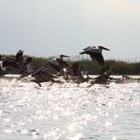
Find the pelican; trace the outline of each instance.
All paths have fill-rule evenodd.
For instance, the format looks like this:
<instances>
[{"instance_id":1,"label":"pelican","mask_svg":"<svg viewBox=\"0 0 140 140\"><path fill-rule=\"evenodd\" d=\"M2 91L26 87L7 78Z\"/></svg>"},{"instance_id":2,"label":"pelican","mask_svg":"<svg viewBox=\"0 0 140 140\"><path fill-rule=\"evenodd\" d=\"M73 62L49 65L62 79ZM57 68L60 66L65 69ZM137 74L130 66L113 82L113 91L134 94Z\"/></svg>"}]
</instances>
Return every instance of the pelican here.
<instances>
[{"instance_id":1,"label":"pelican","mask_svg":"<svg viewBox=\"0 0 140 140\"><path fill-rule=\"evenodd\" d=\"M6 70L4 66L3 68L3 64L2 57L0 54L0 76L4 75L5 73L6 75Z\"/></svg>"},{"instance_id":2,"label":"pelican","mask_svg":"<svg viewBox=\"0 0 140 140\"><path fill-rule=\"evenodd\" d=\"M0 63L2 70L3 68L7 70L6 71L10 72L10 73L14 70L16 72L18 72L18 69L21 64L23 64L23 51L21 50L19 50L16 55L15 57L7 57L2 61L1 59L1 65Z\"/></svg>"},{"instance_id":3,"label":"pelican","mask_svg":"<svg viewBox=\"0 0 140 140\"><path fill-rule=\"evenodd\" d=\"M72 65L68 68L70 69L67 69L66 73L66 77L67 79L65 80L68 80L68 75L72 76L74 81L79 84L87 81L90 79L89 75L88 74L90 73L87 73L87 77L84 77L82 74L83 66L81 66L79 62L76 62L72 63Z\"/></svg>"},{"instance_id":4,"label":"pelican","mask_svg":"<svg viewBox=\"0 0 140 140\"><path fill-rule=\"evenodd\" d=\"M111 51L109 49L102 46L94 47L96 46L90 46L86 48L84 48L82 52L79 53L82 54L86 54L90 56L93 62L94 62L95 59L97 61L99 65L104 65L105 63L102 53L102 49L103 50Z\"/></svg>"},{"instance_id":5,"label":"pelican","mask_svg":"<svg viewBox=\"0 0 140 140\"><path fill-rule=\"evenodd\" d=\"M112 73L112 67L108 66L105 66L101 71L99 76L98 76L91 81L90 82L91 85L87 86L90 87L94 84L107 84L114 78L110 77Z\"/></svg>"},{"instance_id":6,"label":"pelican","mask_svg":"<svg viewBox=\"0 0 140 140\"><path fill-rule=\"evenodd\" d=\"M14 73L18 71L18 66L20 65L16 64L18 63L13 60L6 57L6 59L5 57L2 61L2 64L3 70L7 72L8 73L13 73L14 71Z\"/></svg>"},{"instance_id":7,"label":"pelican","mask_svg":"<svg viewBox=\"0 0 140 140\"><path fill-rule=\"evenodd\" d=\"M25 66L26 64L27 66L27 72L30 73L33 71L31 66L32 58L33 57L30 57L26 58Z\"/></svg>"},{"instance_id":8,"label":"pelican","mask_svg":"<svg viewBox=\"0 0 140 140\"><path fill-rule=\"evenodd\" d=\"M65 55L61 55L57 58L54 58L54 59L48 62L48 64L58 72L60 73L64 73L63 67L64 68L65 68L69 66L69 64L65 61L62 59L65 57L70 57Z\"/></svg>"},{"instance_id":9,"label":"pelican","mask_svg":"<svg viewBox=\"0 0 140 140\"><path fill-rule=\"evenodd\" d=\"M57 78L57 77L48 72L48 70L43 66L37 70L30 75L36 79L30 81L37 83L41 88L41 83L47 82L51 81L53 83L49 84L51 85L55 82L57 83L61 83L61 81L60 80L56 80L53 78Z\"/></svg>"},{"instance_id":10,"label":"pelican","mask_svg":"<svg viewBox=\"0 0 140 140\"><path fill-rule=\"evenodd\" d=\"M19 80L30 75L33 71L31 64L32 60L32 57L27 57L25 63L24 63L22 68L20 72L21 75L18 80Z\"/></svg>"},{"instance_id":11,"label":"pelican","mask_svg":"<svg viewBox=\"0 0 140 140\"><path fill-rule=\"evenodd\" d=\"M2 57L0 54L0 68L3 72L4 71L6 70L4 66L3 68L3 64Z\"/></svg>"},{"instance_id":12,"label":"pelican","mask_svg":"<svg viewBox=\"0 0 140 140\"><path fill-rule=\"evenodd\" d=\"M66 69L65 74L65 78L63 79L68 80L70 75L71 78L70 79L72 78L74 81L74 79L78 79L79 72L80 74L81 72L81 68L79 64L79 62L75 62L73 63Z\"/></svg>"},{"instance_id":13,"label":"pelican","mask_svg":"<svg viewBox=\"0 0 140 140\"><path fill-rule=\"evenodd\" d=\"M60 55L60 57L58 58L56 58L57 64L58 62L60 66L64 67L68 67L70 65L65 61L62 59L65 57L70 57L66 55Z\"/></svg>"},{"instance_id":14,"label":"pelican","mask_svg":"<svg viewBox=\"0 0 140 140\"><path fill-rule=\"evenodd\" d=\"M20 64L23 64L23 55L24 51L20 49L19 50L16 54L15 59L16 62Z\"/></svg>"}]
</instances>

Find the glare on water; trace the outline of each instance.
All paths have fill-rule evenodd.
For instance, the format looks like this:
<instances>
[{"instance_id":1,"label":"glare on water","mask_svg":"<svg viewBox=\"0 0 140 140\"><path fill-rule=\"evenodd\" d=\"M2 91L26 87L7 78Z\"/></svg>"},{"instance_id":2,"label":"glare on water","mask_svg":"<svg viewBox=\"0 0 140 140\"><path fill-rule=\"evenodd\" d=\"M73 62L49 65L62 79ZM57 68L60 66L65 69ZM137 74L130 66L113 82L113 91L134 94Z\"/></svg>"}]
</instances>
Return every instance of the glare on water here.
<instances>
[{"instance_id":1,"label":"glare on water","mask_svg":"<svg viewBox=\"0 0 140 140\"><path fill-rule=\"evenodd\" d=\"M122 139L131 140L138 140L140 136L140 83L134 83L118 84L112 83L108 85L95 85L87 89L87 84L85 83L78 86L72 83L56 84L48 87L49 83L43 83L41 87L33 83L26 81L17 81L15 78L10 80L6 79L0 79L0 139L5 140L25 140L23 139L29 140L33 139L42 140L118 140Z\"/></svg>"}]
</instances>

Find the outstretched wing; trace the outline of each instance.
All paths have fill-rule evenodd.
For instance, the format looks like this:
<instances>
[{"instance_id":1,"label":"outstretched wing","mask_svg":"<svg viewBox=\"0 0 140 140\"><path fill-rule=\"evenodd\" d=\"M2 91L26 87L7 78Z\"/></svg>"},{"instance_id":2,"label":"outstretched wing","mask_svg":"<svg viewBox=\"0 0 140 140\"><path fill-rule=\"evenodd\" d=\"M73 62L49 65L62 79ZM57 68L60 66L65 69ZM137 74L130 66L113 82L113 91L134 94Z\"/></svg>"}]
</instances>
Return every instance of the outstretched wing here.
<instances>
[{"instance_id":1,"label":"outstretched wing","mask_svg":"<svg viewBox=\"0 0 140 140\"><path fill-rule=\"evenodd\" d=\"M92 47L88 46L90 47L84 48L82 52L79 53L81 54L85 54L98 53L100 51L94 46L90 46Z\"/></svg>"}]
</instances>

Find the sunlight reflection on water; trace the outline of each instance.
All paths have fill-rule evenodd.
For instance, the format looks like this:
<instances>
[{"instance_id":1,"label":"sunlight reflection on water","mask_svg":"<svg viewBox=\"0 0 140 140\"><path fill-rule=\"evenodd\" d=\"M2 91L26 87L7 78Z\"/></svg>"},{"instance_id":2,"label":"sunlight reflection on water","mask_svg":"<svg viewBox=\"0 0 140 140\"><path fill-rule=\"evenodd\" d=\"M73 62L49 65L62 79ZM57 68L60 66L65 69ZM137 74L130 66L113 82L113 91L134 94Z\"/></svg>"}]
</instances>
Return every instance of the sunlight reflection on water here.
<instances>
[{"instance_id":1,"label":"sunlight reflection on water","mask_svg":"<svg viewBox=\"0 0 140 140\"><path fill-rule=\"evenodd\" d=\"M138 140L140 136L140 109L139 111L140 103L140 83L136 83L118 84L112 83L108 85L95 85L90 88L86 88L86 84L80 85L79 88L76 84L66 83L61 85L55 84L49 88L45 82L42 87L38 87L36 84L27 82L16 81L15 79L11 81L7 80L0 79L0 138L3 140L9 139L12 140L18 140L16 139L25 140L35 139L44 140L89 140L113 140L124 139L131 140L133 139Z\"/></svg>"}]
</instances>

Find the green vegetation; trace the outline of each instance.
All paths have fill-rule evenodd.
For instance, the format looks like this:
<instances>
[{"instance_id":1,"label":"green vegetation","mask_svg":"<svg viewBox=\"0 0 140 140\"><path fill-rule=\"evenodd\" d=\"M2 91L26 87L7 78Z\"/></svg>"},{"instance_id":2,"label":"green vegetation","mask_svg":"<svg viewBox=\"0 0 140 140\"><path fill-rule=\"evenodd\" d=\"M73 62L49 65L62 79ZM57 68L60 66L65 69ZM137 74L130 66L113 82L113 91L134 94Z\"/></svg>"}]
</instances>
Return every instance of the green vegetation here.
<instances>
[{"instance_id":1,"label":"green vegetation","mask_svg":"<svg viewBox=\"0 0 140 140\"><path fill-rule=\"evenodd\" d=\"M140 73L140 62L128 62L122 61L110 60L106 60L106 64L104 65L109 66L111 66L113 71L113 74L116 75L139 75ZM96 62L94 63L90 60L81 60L77 61L80 62L80 63L83 67L84 72L90 72L90 74L98 74L102 68L103 66L98 65ZM34 57L33 60L33 65L36 66L46 65L47 63L47 58L40 58L42 57L38 58ZM69 60L68 63L70 64L73 62Z\"/></svg>"},{"instance_id":2,"label":"green vegetation","mask_svg":"<svg viewBox=\"0 0 140 140\"><path fill-rule=\"evenodd\" d=\"M124 61L110 60L106 60L106 62L105 66L110 66L112 67L113 73L115 75L140 75L140 62L128 62ZM90 74L99 74L100 71L104 66L101 66L96 63L97 62L93 63L90 59L88 60L89 59L85 59L81 60L77 60L77 62L80 62L81 66L83 66L84 73L85 72L90 72ZM48 59L43 57L33 57L32 56L33 60L32 64L34 68L38 68L42 66L46 66L47 65ZM68 62L70 65L73 61L69 59ZM53 72L55 72L49 67L47 68ZM6 57L13 57L13 55L9 55ZM24 56L27 57L29 56Z\"/></svg>"}]
</instances>

